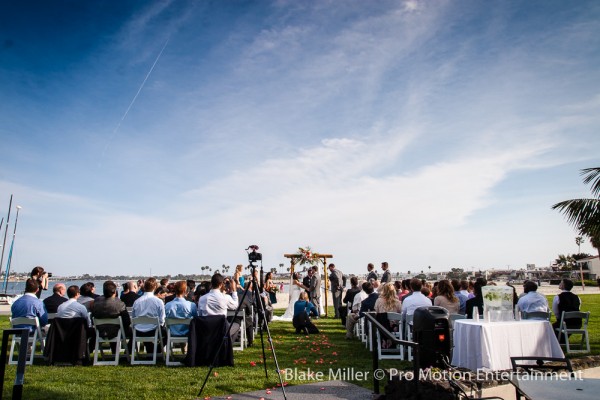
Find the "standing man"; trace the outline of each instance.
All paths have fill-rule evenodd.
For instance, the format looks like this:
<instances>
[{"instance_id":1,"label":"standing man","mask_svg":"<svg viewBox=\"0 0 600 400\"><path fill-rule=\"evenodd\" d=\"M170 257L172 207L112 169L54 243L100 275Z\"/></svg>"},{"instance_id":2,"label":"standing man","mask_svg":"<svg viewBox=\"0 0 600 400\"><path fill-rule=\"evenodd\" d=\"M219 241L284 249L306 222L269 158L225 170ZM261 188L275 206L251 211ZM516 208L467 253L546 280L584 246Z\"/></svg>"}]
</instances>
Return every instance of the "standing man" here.
<instances>
[{"instance_id":1,"label":"standing man","mask_svg":"<svg viewBox=\"0 0 600 400\"><path fill-rule=\"evenodd\" d=\"M332 300L334 308L335 313L334 318L340 318L340 314L341 300L343 292L343 273L335 267L334 263L330 263L328 267L330 273L329 278L330 288L332 295Z\"/></svg>"},{"instance_id":2,"label":"standing man","mask_svg":"<svg viewBox=\"0 0 600 400\"><path fill-rule=\"evenodd\" d=\"M389 270L388 262L382 262L382 265L381 265L383 272L380 283L382 285L385 283L392 282L391 278L391 274Z\"/></svg>"},{"instance_id":3,"label":"standing man","mask_svg":"<svg viewBox=\"0 0 600 400\"><path fill-rule=\"evenodd\" d=\"M374 264L370 263L369 263L367 267L368 273L367 277L367 281L371 282L379 279L377 273L374 269Z\"/></svg>"},{"instance_id":4,"label":"standing man","mask_svg":"<svg viewBox=\"0 0 600 400\"><path fill-rule=\"evenodd\" d=\"M45 308L48 313L56 313L59 306L68 300L64 296L66 292L66 286L62 283L56 283L53 288L53 294L45 299L43 301Z\"/></svg>"},{"instance_id":5,"label":"standing man","mask_svg":"<svg viewBox=\"0 0 600 400\"><path fill-rule=\"evenodd\" d=\"M316 306L319 311L321 310L320 305L320 296L321 280L318 268L318 266L312 266L309 271L313 271L310 274L309 297L310 301Z\"/></svg>"}]
</instances>

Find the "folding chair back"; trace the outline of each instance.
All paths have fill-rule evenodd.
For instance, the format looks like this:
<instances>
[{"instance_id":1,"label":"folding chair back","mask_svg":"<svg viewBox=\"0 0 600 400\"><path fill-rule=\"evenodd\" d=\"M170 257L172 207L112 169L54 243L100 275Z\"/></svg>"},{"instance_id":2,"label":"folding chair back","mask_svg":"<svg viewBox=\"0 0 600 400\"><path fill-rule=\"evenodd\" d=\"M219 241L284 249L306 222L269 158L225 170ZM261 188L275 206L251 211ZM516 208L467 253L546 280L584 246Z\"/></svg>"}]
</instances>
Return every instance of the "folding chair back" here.
<instances>
[{"instance_id":1,"label":"folding chair back","mask_svg":"<svg viewBox=\"0 0 600 400\"><path fill-rule=\"evenodd\" d=\"M131 365L155 365L157 360L157 356L159 345L162 349L162 335L158 317L139 316L132 319L132 329L133 331L132 346ZM139 351L137 351L137 344L144 344L146 343L154 343L153 348L152 359L148 360L144 360L136 359L136 351L139 358ZM153 336L140 336L136 329L136 325L149 325L147 324L155 325Z\"/></svg>"},{"instance_id":2,"label":"folding chair back","mask_svg":"<svg viewBox=\"0 0 600 400\"><path fill-rule=\"evenodd\" d=\"M238 313L237 318L241 318L240 329L240 333L237 340L233 342L233 350L238 350L243 351L245 346L247 342L246 333L245 310L241 308ZM236 311L232 310L228 310L227 317L230 318L234 316Z\"/></svg>"},{"instance_id":3,"label":"folding chair back","mask_svg":"<svg viewBox=\"0 0 600 400\"><path fill-rule=\"evenodd\" d=\"M9 360L9 365L16 365L18 362L18 358L13 360L14 351L17 344L19 345L19 351L26 351L28 355L26 360L26 364L33 365L34 356L36 351L37 343L39 343L42 354L44 350L44 339L39 322L38 318L17 317L17 318L10 318L11 328L13 328L18 325L34 326L33 333L29 335L28 342L24 347L21 341L21 337L18 335L12 335L11 345L10 349Z\"/></svg>"},{"instance_id":4,"label":"folding chair back","mask_svg":"<svg viewBox=\"0 0 600 400\"><path fill-rule=\"evenodd\" d=\"M523 311L521 314L521 318L524 320L532 319L535 320L545 320L549 321L551 315L550 311L545 311L547 312L541 311L527 312Z\"/></svg>"},{"instance_id":5,"label":"folding chair back","mask_svg":"<svg viewBox=\"0 0 600 400\"><path fill-rule=\"evenodd\" d=\"M561 318L558 330L558 340L561 345L566 347L567 354L579 352L590 352L589 336L588 331L588 325L590 312L570 311L572 312L563 312ZM577 345L580 349L576 350L571 349L571 345L569 339L570 335L581 335L581 342ZM568 328L569 320L581 320L582 323L580 328ZM564 344L560 342L563 337L565 342ZM584 342L586 347L584 349Z\"/></svg>"},{"instance_id":6,"label":"folding chair back","mask_svg":"<svg viewBox=\"0 0 600 400\"><path fill-rule=\"evenodd\" d=\"M165 322L166 322L167 333L166 354L166 358L165 362L166 366L180 366L184 364L179 361L173 361L174 356L173 349L175 344L180 344L186 345L188 341L188 336L173 336L170 328L171 326L182 325L189 325L192 319L193 318L167 318ZM181 352L184 357L186 355L184 350L185 346L181 346Z\"/></svg>"},{"instance_id":7,"label":"folding chair back","mask_svg":"<svg viewBox=\"0 0 600 400\"><path fill-rule=\"evenodd\" d=\"M404 314L403 329L403 334L404 340L411 341L412 341L412 329L413 315L408 315ZM413 357L412 352L412 347L408 347L406 351L407 359L408 361L412 361Z\"/></svg>"},{"instance_id":8,"label":"folding chair back","mask_svg":"<svg viewBox=\"0 0 600 400\"><path fill-rule=\"evenodd\" d=\"M464 314L450 314L449 317L449 321L451 329L453 329L455 321L461 319L466 319L466 315Z\"/></svg>"},{"instance_id":9,"label":"folding chair back","mask_svg":"<svg viewBox=\"0 0 600 400\"><path fill-rule=\"evenodd\" d=\"M378 353L378 357L380 360L385 359L397 359L402 360L404 357L404 346L395 345L389 348L384 348L382 340L380 336L379 330L376 331L378 348L377 349ZM402 314L394 312L386 312L387 322L386 328L389 325L395 324L399 330L390 332L397 338L402 340Z\"/></svg>"},{"instance_id":10,"label":"folding chair back","mask_svg":"<svg viewBox=\"0 0 600 400\"><path fill-rule=\"evenodd\" d=\"M120 316L113 318L93 318L93 322L96 335L94 353L93 365L119 365L120 353L123 348L124 348L127 359L129 360L129 352L127 347L126 336L122 321ZM102 337L99 329L104 325L118 326L118 333L112 338L108 338ZM115 346L115 350L114 359L105 361L102 344L109 344L114 342ZM101 360L98 359L99 353L101 356Z\"/></svg>"},{"instance_id":11,"label":"folding chair back","mask_svg":"<svg viewBox=\"0 0 600 400\"><path fill-rule=\"evenodd\" d=\"M518 373L520 368L521 369L528 373L535 372L541 372L547 374L559 371L565 370L570 372L571 377L575 377L572 366L571 361L566 358L538 357L533 356L526 356L522 357L510 357L513 372ZM516 385L515 390L516 400L526 398Z\"/></svg>"}]
</instances>

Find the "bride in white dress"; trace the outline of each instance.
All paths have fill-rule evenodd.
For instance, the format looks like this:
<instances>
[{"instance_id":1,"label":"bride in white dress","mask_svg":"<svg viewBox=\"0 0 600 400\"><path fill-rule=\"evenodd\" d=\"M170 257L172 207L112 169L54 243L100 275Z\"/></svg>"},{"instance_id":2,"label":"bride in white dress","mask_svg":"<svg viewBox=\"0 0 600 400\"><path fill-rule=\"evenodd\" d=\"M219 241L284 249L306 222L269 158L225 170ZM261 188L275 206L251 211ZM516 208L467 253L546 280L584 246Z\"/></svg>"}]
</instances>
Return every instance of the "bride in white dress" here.
<instances>
[{"instance_id":1,"label":"bride in white dress","mask_svg":"<svg viewBox=\"0 0 600 400\"><path fill-rule=\"evenodd\" d=\"M300 274L296 271L292 276L290 287L289 298L289 303L287 308L284 314L280 317L276 318L274 317L273 319L288 321L292 321L294 312L294 304L298 299L301 292L307 289L300 280Z\"/></svg>"}]
</instances>

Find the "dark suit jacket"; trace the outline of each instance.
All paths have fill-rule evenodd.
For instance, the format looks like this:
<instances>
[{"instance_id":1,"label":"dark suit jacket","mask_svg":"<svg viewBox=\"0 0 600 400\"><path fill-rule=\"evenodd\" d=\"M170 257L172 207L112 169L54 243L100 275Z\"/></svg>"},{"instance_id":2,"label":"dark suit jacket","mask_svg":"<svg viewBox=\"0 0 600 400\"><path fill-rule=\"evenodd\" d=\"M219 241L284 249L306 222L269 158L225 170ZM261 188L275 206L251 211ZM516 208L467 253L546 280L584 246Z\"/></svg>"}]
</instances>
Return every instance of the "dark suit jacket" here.
<instances>
[{"instance_id":1,"label":"dark suit jacket","mask_svg":"<svg viewBox=\"0 0 600 400\"><path fill-rule=\"evenodd\" d=\"M43 300L44 305L48 313L57 313L57 309L59 305L67 301L68 299L59 295L55 293L52 294L52 295L47 298Z\"/></svg>"},{"instance_id":2,"label":"dark suit jacket","mask_svg":"<svg viewBox=\"0 0 600 400\"><path fill-rule=\"evenodd\" d=\"M373 292L365 299L361 302L361 305L359 315L362 316L364 312L370 311L374 311L374 309L375 303L378 298L378 294L377 292Z\"/></svg>"},{"instance_id":3,"label":"dark suit jacket","mask_svg":"<svg viewBox=\"0 0 600 400\"><path fill-rule=\"evenodd\" d=\"M332 292L339 292L343 291L343 273L337 269L334 269L329 276L330 286L331 293Z\"/></svg>"},{"instance_id":4,"label":"dark suit jacket","mask_svg":"<svg viewBox=\"0 0 600 400\"><path fill-rule=\"evenodd\" d=\"M88 321L84 318L55 318L50 327L46 340L46 345L44 349L44 355L48 360L49 365L57 362L66 362L74 364L88 364L89 358L86 329Z\"/></svg>"},{"instance_id":5,"label":"dark suit jacket","mask_svg":"<svg viewBox=\"0 0 600 400\"><path fill-rule=\"evenodd\" d=\"M196 317L191 321L188 336L188 348L186 356L183 363L189 367L214 365L212 366L234 366L233 349L232 343L227 334L229 325L225 316L221 315L212 315L214 316Z\"/></svg>"},{"instance_id":6,"label":"dark suit jacket","mask_svg":"<svg viewBox=\"0 0 600 400\"><path fill-rule=\"evenodd\" d=\"M124 303L116 297L107 299L102 295L95 300L91 310L92 317L99 318L114 318L121 316L126 335L128 338L131 334L131 320ZM100 332L100 336L110 338L115 337L118 331L118 326L114 326L103 326Z\"/></svg>"},{"instance_id":7,"label":"dark suit jacket","mask_svg":"<svg viewBox=\"0 0 600 400\"><path fill-rule=\"evenodd\" d=\"M129 292L121 295L120 300L125 303L126 307L133 307L133 303L140 297L137 293L133 292Z\"/></svg>"}]
</instances>

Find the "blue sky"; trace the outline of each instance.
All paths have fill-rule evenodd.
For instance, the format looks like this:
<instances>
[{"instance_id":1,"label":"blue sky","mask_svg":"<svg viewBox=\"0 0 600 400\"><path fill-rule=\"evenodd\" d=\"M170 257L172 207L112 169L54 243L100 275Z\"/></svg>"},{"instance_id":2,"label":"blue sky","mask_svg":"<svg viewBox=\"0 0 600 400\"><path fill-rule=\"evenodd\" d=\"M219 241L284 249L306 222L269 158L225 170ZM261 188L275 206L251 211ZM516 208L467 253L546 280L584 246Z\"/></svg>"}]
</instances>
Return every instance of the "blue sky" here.
<instances>
[{"instance_id":1,"label":"blue sky","mask_svg":"<svg viewBox=\"0 0 600 400\"><path fill-rule=\"evenodd\" d=\"M334 262L345 272L364 273L367 262L389 261L392 271L522 267L529 262L545 267L560 253L576 253L575 232L550 205L562 200L590 195L578 174L581 168L598 166L600 139L600 6L599 2L525 1L520 2L440 1L156 1L89 2L73 1L1 1L0 16L0 214L6 216L10 193L21 207L12 268L22 272L40 264L57 274L165 274L200 272L199 266L246 263L245 247L258 243L267 268L286 262L284 255L307 245L320 252L334 254ZM587 242L581 250L596 254Z\"/></svg>"}]
</instances>

